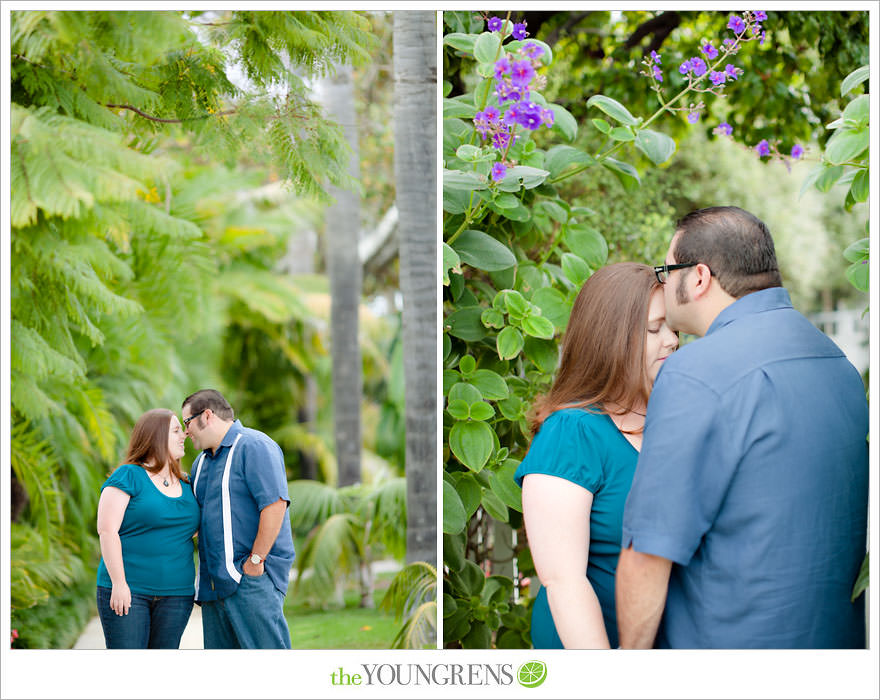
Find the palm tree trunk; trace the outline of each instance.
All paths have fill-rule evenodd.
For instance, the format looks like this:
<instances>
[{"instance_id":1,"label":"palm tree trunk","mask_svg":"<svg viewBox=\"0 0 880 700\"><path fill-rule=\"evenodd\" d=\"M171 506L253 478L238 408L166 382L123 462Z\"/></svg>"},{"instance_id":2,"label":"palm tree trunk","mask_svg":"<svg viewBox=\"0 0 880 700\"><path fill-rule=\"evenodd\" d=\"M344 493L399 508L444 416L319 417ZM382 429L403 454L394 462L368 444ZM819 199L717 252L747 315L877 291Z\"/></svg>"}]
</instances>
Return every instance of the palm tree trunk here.
<instances>
[{"instance_id":1,"label":"palm tree trunk","mask_svg":"<svg viewBox=\"0 0 880 700\"><path fill-rule=\"evenodd\" d=\"M328 191L337 201L327 210L325 236L326 259L331 291L331 346L335 440L338 469L337 486L351 485L360 481L360 458L361 438L360 415L362 388L361 356L358 341L358 312L361 292L362 272L358 254L360 223L360 209L359 194L331 186ZM351 65L339 65L336 75L324 81L325 103L332 118L343 126L347 140L352 150L349 165L349 173L356 182L359 178L359 157Z\"/></svg>"},{"instance_id":2,"label":"palm tree trunk","mask_svg":"<svg viewBox=\"0 0 880 700\"><path fill-rule=\"evenodd\" d=\"M396 205L399 211L400 283L403 300L403 328L406 416L407 562L424 561L434 564L437 558L436 531L438 460L436 436L437 314L436 121L436 48L437 14L430 11L407 11L393 13L393 48Z\"/></svg>"}]
</instances>

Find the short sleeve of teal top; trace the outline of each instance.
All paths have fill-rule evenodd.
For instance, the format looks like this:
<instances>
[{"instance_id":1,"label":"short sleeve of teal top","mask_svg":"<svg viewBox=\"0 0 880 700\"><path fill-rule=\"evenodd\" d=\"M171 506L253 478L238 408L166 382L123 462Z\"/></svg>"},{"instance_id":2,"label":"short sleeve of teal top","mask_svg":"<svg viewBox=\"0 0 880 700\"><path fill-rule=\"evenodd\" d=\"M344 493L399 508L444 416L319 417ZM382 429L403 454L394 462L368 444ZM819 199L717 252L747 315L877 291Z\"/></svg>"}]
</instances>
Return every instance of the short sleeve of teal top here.
<instances>
[{"instance_id":1,"label":"short sleeve of teal top","mask_svg":"<svg viewBox=\"0 0 880 700\"><path fill-rule=\"evenodd\" d=\"M587 575L599 599L612 648L617 645L617 635L614 590L614 578L620 551L623 511L638 459L638 453L620 432L609 416L578 408L569 408L554 412L547 418L533 440L526 456L516 471L514 479L520 486L527 474L546 474L565 479L593 493L593 502L590 515L590 546ZM532 637L537 647L561 646L546 601L546 595L541 595L536 601L532 619Z\"/></svg>"},{"instance_id":2,"label":"short sleeve of teal top","mask_svg":"<svg viewBox=\"0 0 880 700\"><path fill-rule=\"evenodd\" d=\"M137 465L128 464L118 467L103 484L102 489L112 485L131 496L119 530L126 581L132 593L144 595L193 595L195 577L193 537L199 525L199 508L189 483L181 482L182 492L179 497L166 496L154 485L145 469ZM98 586L112 587L112 582L102 557L98 568L97 581Z\"/></svg>"}]
</instances>

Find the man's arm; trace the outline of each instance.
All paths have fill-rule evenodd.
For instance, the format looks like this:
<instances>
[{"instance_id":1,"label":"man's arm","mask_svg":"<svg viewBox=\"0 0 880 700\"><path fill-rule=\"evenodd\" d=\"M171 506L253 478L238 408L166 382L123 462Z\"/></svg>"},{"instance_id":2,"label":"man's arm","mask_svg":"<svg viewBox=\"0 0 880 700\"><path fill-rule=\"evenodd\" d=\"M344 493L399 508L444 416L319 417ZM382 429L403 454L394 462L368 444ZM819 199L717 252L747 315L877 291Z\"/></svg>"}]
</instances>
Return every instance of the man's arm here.
<instances>
[{"instance_id":1,"label":"man's arm","mask_svg":"<svg viewBox=\"0 0 880 700\"><path fill-rule=\"evenodd\" d=\"M668 559L658 556L638 552L630 547L621 551L616 574L616 597L617 619L620 647L650 649L653 645L665 605L672 562Z\"/></svg>"},{"instance_id":2,"label":"man's arm","mask_svg":"<svg viewBox=\"0 0 880 700\"><path fill-rule=\"evenodd\" d=\"M276 539L285 520L288 502L280 497L277 501L261 509L257 535L250 551L264 558L268 555ZM254 565L247 559L243 566L244 573L253 576L263 575L264 564Z\"/></svg>"}]
</instances>

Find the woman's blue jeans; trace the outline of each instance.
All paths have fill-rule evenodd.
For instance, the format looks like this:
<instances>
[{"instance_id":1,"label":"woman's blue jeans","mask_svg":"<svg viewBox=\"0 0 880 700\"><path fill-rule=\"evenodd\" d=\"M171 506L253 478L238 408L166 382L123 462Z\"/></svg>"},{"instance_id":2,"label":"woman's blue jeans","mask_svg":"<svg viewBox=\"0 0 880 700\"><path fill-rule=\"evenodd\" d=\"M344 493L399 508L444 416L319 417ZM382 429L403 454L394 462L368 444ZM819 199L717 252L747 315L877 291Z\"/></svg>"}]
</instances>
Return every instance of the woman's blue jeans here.
<instances>
[{"instance_id":1,"label":"woman's blue jeans","mask_svg":"<svg viewBox=\"0 0 880 700\"><path fill-rule=\"evenodd\" d=\"M179 649L180 640L189 619L193 605L193 596L152 596L132 593L129 614L119 616L110 607L111 588L97 586L97 600L98 610L104 633L106 649Z\"/></svg>"}]
</instances>

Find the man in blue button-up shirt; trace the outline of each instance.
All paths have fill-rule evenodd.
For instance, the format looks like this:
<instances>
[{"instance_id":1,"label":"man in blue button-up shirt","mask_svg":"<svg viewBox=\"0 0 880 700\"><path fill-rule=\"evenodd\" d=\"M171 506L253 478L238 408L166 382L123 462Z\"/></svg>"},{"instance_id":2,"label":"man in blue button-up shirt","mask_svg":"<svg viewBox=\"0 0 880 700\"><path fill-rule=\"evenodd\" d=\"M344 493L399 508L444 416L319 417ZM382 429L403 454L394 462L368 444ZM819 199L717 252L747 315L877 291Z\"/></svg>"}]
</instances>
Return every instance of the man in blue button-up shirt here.
<instances>
[{"instance_id":1,"label":"man in blue button-up shirt","mask_svg":"<svg viewBox=\"0 0 880 700\"><path fill-rule=\"evenodd\" d=\"M234 416L233 409L219 392L207 388L184 399L182 410L186 432L201 453L194 462L191 477L193 491L201 509L199 536L199 567L196 582L196 602L201 605L205 648L291 648L289 630L282 611L294 550L287 510L289 501L283 457L280 447L264 433L244 427Z\"/></svg>"},{"instance_id":2,"label":"man in blue button-up shirt","mask_svg":"<svg viewBox=\"0 0 880 700\"><path fill-rule=\"evenodd\" d=\"M616 588L620 640L623 647L720 648L855 648L865 646L864 595L853 604L849 598L865 552L868 486L867 405L862 379L837 346L793 308L778 271L772 239L763 222L736 207L715 207L691 213L679 222L664 265L655 269L665 291L667 323L674 329L702 337L670 356L659 374L649 402L642 450L625 510Z\"/></svg>"}]
</instances>

